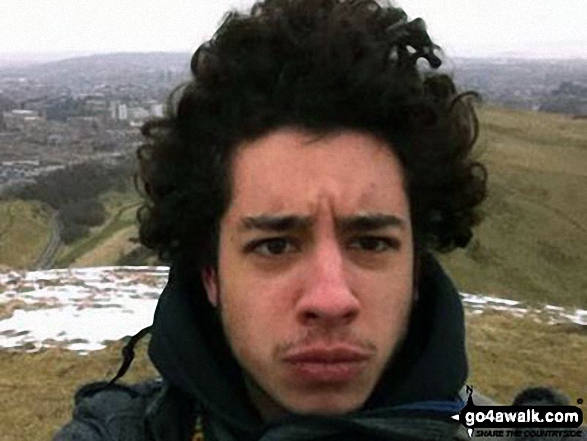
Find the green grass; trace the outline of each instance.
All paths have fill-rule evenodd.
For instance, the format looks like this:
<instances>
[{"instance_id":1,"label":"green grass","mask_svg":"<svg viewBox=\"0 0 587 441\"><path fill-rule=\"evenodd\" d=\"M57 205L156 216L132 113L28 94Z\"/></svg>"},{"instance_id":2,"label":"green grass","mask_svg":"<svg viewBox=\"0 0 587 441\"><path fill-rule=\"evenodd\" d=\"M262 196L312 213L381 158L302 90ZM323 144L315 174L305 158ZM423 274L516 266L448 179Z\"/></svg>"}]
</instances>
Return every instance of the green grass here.
<instances>
[{"instance_id":1,"label":"green grass","mask_svg":"<svg viewBox=\"0 0 587 441\"><path fill-rule=\"evenodd\" d=\"M0 264L18 269L26 269L33 266L37 258L42 252L50 237L49 222L51 215L48 209L41 203L34 201L4 201L0 202Z\"/></svg>"},{"instance_id":2,"label":"green grass","mask_svg":"<svg viewBox=\"0 0 587 441\"><path fill-rule=\"evenodd\" d=\"M487 293L515 299L587 308L587 200L587 121L572 120L562 116L501 109L484 108L480 113L482 135L479 142L480 160L487 164L489 172L489 195L484 207L486 218L476 231L476 236L467 248L440 258L454 278L459 288L465 291Z\"/></svg>"}]
</instances>

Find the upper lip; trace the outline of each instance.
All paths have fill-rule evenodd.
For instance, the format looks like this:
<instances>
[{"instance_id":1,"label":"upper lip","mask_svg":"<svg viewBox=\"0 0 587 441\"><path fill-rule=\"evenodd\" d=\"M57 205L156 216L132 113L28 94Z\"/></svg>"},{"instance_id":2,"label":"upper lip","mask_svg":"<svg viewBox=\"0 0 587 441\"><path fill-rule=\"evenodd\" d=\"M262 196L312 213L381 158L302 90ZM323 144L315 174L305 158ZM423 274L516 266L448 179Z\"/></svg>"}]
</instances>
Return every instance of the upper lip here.
<instances>
[{"instance_id":1,"label":"upper lip","mask_svg":"<svg viewBox=\"0 0 587 441\"><path fill-rule=\"evenodd\" d=\"M283 358L284 361L292 363L333 363L356 362L367 360L371 356L371 352L361 347L345 344L325 346L315 346L295 349L286 354Z\"/></svg>"}]
</instances>

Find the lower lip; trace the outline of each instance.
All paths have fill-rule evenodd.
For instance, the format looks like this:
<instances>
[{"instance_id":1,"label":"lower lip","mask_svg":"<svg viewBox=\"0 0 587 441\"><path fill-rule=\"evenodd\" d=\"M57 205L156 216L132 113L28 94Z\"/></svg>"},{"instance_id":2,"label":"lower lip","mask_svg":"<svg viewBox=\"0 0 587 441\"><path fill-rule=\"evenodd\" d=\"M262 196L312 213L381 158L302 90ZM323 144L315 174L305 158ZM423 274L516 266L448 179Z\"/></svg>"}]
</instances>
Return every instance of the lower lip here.
<instances>
[{"instance_id":1,"label":"lower lip","mask_svg":"<svg viewBox=\"0 0 587 441\"><path fill-rule=\"evenodd\" d=\"M315 362L295 362L290 365L294 378L303 382L320 383L345 383L353 380L361 374L365 366L365 361L359 361L355 362L337 362L333 363Z\"/></svg>"}]
</instances>

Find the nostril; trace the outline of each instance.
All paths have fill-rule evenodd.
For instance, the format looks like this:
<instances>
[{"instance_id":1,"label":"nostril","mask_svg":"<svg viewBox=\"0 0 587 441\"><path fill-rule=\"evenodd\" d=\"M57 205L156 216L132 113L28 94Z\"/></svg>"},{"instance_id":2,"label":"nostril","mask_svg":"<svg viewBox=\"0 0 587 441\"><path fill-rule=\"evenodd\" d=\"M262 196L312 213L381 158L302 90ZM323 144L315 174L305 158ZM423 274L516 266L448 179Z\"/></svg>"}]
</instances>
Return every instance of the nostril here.
<instances>
[{"instance_id":1,"label":"nostril","mask_svg":"<svg viewBox=\"0 0 587 441\"><path fill-rule=\"evenodd\" d=\"M349 311L345 314L344 315L342 319L345 323L349 323L351 322L357 317L358 313L356 310L352 310L350 311Z\"/></svg>"},{"instance_id":2,"label":"nostril","mask_svg":"<svg viewBox=\"0 0 587 441\"><path fill-rule=\"evenodd\" d=\"M357 311L353 310L349 311L342 317L347 318L353 318L357 315Z\"/></svg>"},{"instance_id":3,"label":"nostril","mask_svg":"<svg viewBox=\"0 0 587 441\"><path fill-rule=\"evenodd\" d=\"M353 322L358 315L358 310L355 308L350 308L345 311L341 310L335 311L317 307L309 307L306 309L301 311L299 316L305 324L317 324L322 323L325 325L332 326L347 325Z\"/></svg>"},{"instance_id":4,"label":"nostril","mask_svg":"<svg viewBox=\"0 0 587 441\"><path fill-rule=\"evenodd\" d=\"M304 318L309 321L314 321L318 319L319 318L319 314L315 312L311 311L306 311L304 314Z\"/></svg>"}]
</instances>

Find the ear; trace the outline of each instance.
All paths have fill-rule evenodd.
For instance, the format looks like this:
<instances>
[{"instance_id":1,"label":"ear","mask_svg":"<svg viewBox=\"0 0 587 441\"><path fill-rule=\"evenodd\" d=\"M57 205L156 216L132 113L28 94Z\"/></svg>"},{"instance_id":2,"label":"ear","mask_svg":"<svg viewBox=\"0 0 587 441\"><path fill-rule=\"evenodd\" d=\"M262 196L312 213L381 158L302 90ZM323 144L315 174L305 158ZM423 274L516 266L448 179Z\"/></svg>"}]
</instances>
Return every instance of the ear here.
<instances>
[{"instance_id":1,"label":"ear","mask_svg":"<svg viewBox=\"0 0 587 441\"><path fill-rule=\"evenodd\" d=\"M209 302L215 307L217 307L219 303L218 294L218 281L216 271L212 266L208 266L201 271L201 276L204 287L206 291Z\"/></svg>"}]
</instances>

